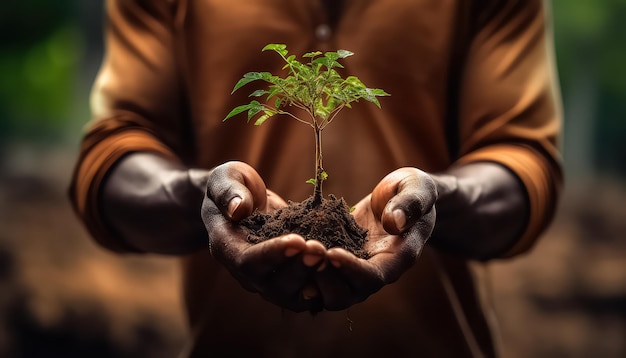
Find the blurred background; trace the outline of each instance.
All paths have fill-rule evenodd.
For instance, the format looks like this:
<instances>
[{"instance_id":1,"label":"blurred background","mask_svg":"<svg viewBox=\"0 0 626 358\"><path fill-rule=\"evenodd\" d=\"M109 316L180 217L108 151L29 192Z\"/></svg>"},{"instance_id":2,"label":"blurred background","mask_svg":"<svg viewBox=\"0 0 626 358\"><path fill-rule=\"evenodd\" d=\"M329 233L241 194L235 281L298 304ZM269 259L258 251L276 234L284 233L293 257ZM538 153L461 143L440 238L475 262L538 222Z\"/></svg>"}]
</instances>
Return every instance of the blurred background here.
<instances>
[{"instance_id":1,"label":"blurred background","mask_svg":"<svg viewBox=\"0 0 626 358\"><path fill-rule=\"evenodd\" d=\"M88 92L102 58L102 2L75 0L20 0L0 8L0 357L173 357L184 342L185 332L176 262L164 257L120 257L102 250L93 244L73 215L65 196L83 125L89 119ZM565 110L564 149L567 184L555 223L531 253L513 260L493 263L478 272L488 277L488 291L493 300L502 330L502 341L507 357L626 357L626 142L626 0L552 0L555 42Z\"/></svg>"}]
</instances>

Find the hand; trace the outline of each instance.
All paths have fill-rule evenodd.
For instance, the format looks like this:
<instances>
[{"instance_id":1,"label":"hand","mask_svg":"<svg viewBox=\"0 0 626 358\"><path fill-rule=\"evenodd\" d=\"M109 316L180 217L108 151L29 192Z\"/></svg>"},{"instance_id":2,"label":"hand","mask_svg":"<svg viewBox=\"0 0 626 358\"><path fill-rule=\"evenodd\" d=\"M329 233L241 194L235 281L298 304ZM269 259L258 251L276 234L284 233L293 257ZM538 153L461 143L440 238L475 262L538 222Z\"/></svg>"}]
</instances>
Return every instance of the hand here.
<instances>
[{"instance_id":1,"label":"hand","mask_svg":"<svg viewBox=\"0 0 626 358\"><path fill-rule=\"evenodd\" d=\"M325 308L329 310L341 310L364 300L387 284L394 282L415 263L425 243L434 228L436 214L434 205L437 197L437 192L434 180L427 174L415 168L401 168L387 175L376 187L373 192L356 205L353 214L358 224L369 230L365 248L372 255L367 260L358 258L342 248L332 248L327 251L326 256L329 264L315 276Z\"/></svg>"},{"instance_id":2,"label":"hand","mask_svg":"<svg viewBox=\"0 0 626 358\"><path fill-rule=\"evenodd\" d=\"M225 266L246 290L258 293L267 300L280 306L297 312L319 310L319 301L308 299L318 293L312 283L312 276L325 257L326 248L319 241L306 241L299 235L291 234L275 238L254 245L247 241L247 234L242 227L238 225L238 221L252 214L255 208L265 213L287 205L285 201L279 196L267 189L259 174L250 166L241 162L229 162L215 168L209 177L201 212L209 237L209 248L213 257Z\"/></svg>"}]
</instances>

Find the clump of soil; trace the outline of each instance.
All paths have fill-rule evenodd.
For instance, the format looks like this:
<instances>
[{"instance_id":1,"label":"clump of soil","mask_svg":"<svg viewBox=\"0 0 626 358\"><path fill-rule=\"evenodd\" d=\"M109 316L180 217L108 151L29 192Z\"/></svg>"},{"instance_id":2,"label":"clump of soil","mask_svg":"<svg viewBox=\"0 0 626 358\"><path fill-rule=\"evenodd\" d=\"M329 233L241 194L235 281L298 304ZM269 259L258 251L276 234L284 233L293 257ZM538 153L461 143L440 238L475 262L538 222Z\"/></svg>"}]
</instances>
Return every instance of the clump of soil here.
<instances>
[{"instance_id":1,"label":"clump of soil","mask_svg":"<svg viewBox=\"0 0 626 358\"><path fill-rule=\"evenodd\" d=\"M350 213L350 209L343 198L339 199L332 195L327 198L323 198L321 204L316 207L313 204L313 196L300 203L290 201L287 207L281 208L270 214L257 212L243 220L240 224L249 230L248 240L252 243L258 243L272 238L290 233L296 233L302 236L307 240L317 240L324 244L326 248L341 247L352 253L357 257L366 259L370 256L363 247L367 236L367 231L359 226Z\"/></svg>"}]
</instances>

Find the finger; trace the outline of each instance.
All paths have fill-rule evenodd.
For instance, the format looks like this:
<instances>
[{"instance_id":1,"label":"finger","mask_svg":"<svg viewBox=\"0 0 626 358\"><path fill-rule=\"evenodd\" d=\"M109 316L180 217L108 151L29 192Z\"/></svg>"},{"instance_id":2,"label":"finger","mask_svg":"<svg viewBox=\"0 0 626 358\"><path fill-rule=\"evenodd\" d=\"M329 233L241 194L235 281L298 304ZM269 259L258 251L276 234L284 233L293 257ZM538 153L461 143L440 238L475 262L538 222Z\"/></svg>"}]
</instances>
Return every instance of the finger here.
<instances>
[{"instance_id":1,"label":"finger","mask_svg":"<svg viewBox=\"0 0 626 358\"><path fill-rule=\"evenodd\" d=\"M413 250L409 254L419 254L422 250L426 242L430 237L434 229L436 220L436 208L433 206L431 210L420 218L420 220L405 231L402 235L407 244L407 246Z\"/></svg>"},{"instance_id":2,"label":"finger","mask_svg":"<svg viewBox=\"0 0 626 358\"><path fill-rule=\"evenodd\" d=\"M267 202L266 187L262 179L256 171L250 166L242 162L233 161L225 163L213 169L208 179L206 196L215 202L217 206L225 216L234 221L238 221L250 215L255 208L265 208Z\"/></svg>"},{"instance_id":3,"label":"finger","mask_svg":"<svg viewBox=\"0 0 626 358\"><path fill-rule=\"evenodd\" d=\"M314 294L313 288L308 287L306 292L303 291L313 274L324 259L325 253L325 248L321 243L311 244L307 241L303 247L298 242L298 249L302 248L302 251L298 251L296 255L292 255L297 251L291 246L286 251L283 259L278 258L276 264L271 267L271 271L263 278L262 291L278 296L293 299L310 299ZM261 266L260 271L264 270Z\"/></svg>"},{"instance_id":4,"label":"finger","mask_svg":"<svg viewBox=\"0 0 626 358\"><path fill-rule=\"evenodd\" d=\"M316 284L312 281L315 268L307 267L296 261L283 265L280 270L270 276L265 280L265 284L260 287L258 291L262 297L269 301L282 307L296 312L309 311L316 312L320 310L320 294Z\"/></svg>"},{"instance_id":5,"label":"finger","mask_svg":"<svg viewBox=\"0 0 626 358\"><path fill-rule=\"evenodd\" d=\"M381 279L384 284L388 284L394 282L407 270L416 262L427 240L432 232L434 226L435 216L435 208L433 207L431 211L426 214L417 222L400 235L390 235L381 240L375 240L368 249L373 255L366 261L375 267L380 274Z\"/></svg>"},{"instance_id":6,"label":"finger","mask_svg":"<svg viewBox=\"0 0 626 358\"><path fill-rule=\"evenodd\" d=\"M319 290L319 294L318 298L324 308L331 311L336 311L345 309L351 306L355 302L353 291L350 285L340 274L337 269L329 265L327 268L316 274L315 281Z\"/></svg>"},{"instance_id":7,"label":"finger","mask_svg":"<svg viewBox=\"0 0 626 358\"><path fill-rule=\"evenodd\" d=\"M248 247L235 258L238 269L242 274L260 283L279 267L294 257L302 254L306 249L306 242L300 235L294 234L289 234L284 236L268 240Z\"/></svg>"},{"instance_id":8,"label":"finger","mask_svg":"<svg viewBox=\"0 0 626 358\"><path fill-rule=\"evenodd\" d=\"M319 298L319 291L313 281L313 275L324 259L326 249L321 243L313 240L308 240L305 244L303 251L289 258L284 262L272 270L266 277L261 280L259 291L265 299L287 309L297 312L307 311L314 312L320 311L323 307ZM292 249L288 249L286 256L293 254Z\"/></svg>"},{"instance_id":9,"label":"finger","mask_svg":"<svg viewBox=\"0 0 626 358\"><path fill-rule=\"evenodd\" d=\"M384 228L388 233L395 234L400 234L417 222L424 214L430 212L435 203L437 196L437 192L434 180L430 176L416 168L401 168L389 174L377 185L372 194L372 210L375 216L380 218Z\"/></svg>"},{"instance_id":10,"label":"finger","mask_svg":"<svg viewBox=\"0 0 626 358\"><path fill-rule=\"evenodd\" d=\"M268 212L270 212L283 207L286 207L288 204L285 200L274 192L270 190L267 190L267 203L265 209Z\"/></svg>"},{"instance_id":11,"label":"finger","mask_svg":"<svg viewBox=\"0 0 626 358\"><path fill-rule=\"evenodd\" d=\"M303 264L309 267L316 267L320 265L324 262L326 251L326 247L320 242L316 240L307 240L305 243L305 249L303 252L302 260Z\"/></svg>"},{"instance_id":12,"label":"finger","mask_svg":"<svg viewBox=\"0 0 626 358\"><path fill-rule=\"evenodd\" d=\"M343 249L339 248L328 249L327 256L329 267L325 270L321 271L316 277L324 303L325 308L329 310L339 310L347 308L356 303L363 301L373 293L379 290L384 284L382 276L377 267L365 260L356 258L355 256Z\"/></svg>"},{"instance_id":13,"label":"finger","mask_svg":"<svg viewBox=\"0 0 626 358\"><path fill-rule=\"evenodd\" d=\"M201 209L201 217L207 230L209 246L209 250L212 256L221 262L226 264L232 262L233 258L237 257L239 253L247 249L250 245L247 240L247 234L224 216L213 200L206 198L203 201Z\"/></svg>"},{"instance_id":14,"label":"finger","mask_svg":"<svg viewBox=\"0 0 626 358\"><path fill-rule=\"evenodd\" d=\"M261 296L267 300L282 307L297 312L305 311L309 309L307 300L314 297L314 294L310 295L313 291L307 282L311 280L312 275L316 269L303 265L299 257L294 257L283 264L273 271L266 277L261 280L257 289ZM303 295L303 290L307 287L307 296Z\"/></svg>"}]
</instances>

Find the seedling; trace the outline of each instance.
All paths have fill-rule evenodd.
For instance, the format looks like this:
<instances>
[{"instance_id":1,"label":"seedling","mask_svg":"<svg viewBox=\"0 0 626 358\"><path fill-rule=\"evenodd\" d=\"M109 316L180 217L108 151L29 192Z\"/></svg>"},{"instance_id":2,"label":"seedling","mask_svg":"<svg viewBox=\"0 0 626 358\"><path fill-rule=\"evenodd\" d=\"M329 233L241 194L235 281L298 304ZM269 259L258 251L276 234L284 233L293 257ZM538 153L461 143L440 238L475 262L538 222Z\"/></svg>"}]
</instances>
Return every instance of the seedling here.
<instances>
[{"instance_id":1,"label":"seedling","mask_svg":"<svg viewBox=\"0 0 626 358\"><path fill-rule=\"evenodd\" d=\"M265 96L265 104L253 99L247 104L236 107L225 117L224 121L243 112L247 112L248 123L254 118L254 125L260 125L270 118L277 115L286 115L313 128L315 137L315 177L306 181L314 185L313 205L318 206L322 200L322 183L328 176L322 166L322 132L336 117L343 108L351 108L351 103L364 99L381 108L377 97L390 95L381 89L368 88L355 76L349 76L344 79L335 69L344 67L338 61L353 55L351 51L343 50L322 53L318 51L306 53L302 57L308 59L307 64L297 60L295 55L289 55L285 44L268 44L261 51L271 50L277 52L285 62L284 70L289 70L285 78L266 72L248 72L236 83L231 94L250 82L261 80L269 84L267 89L254 90L249 96L259 98ZM302 109L309 116L302 118L293 113L292 108Z\"/></svg>"}]
</instances>

